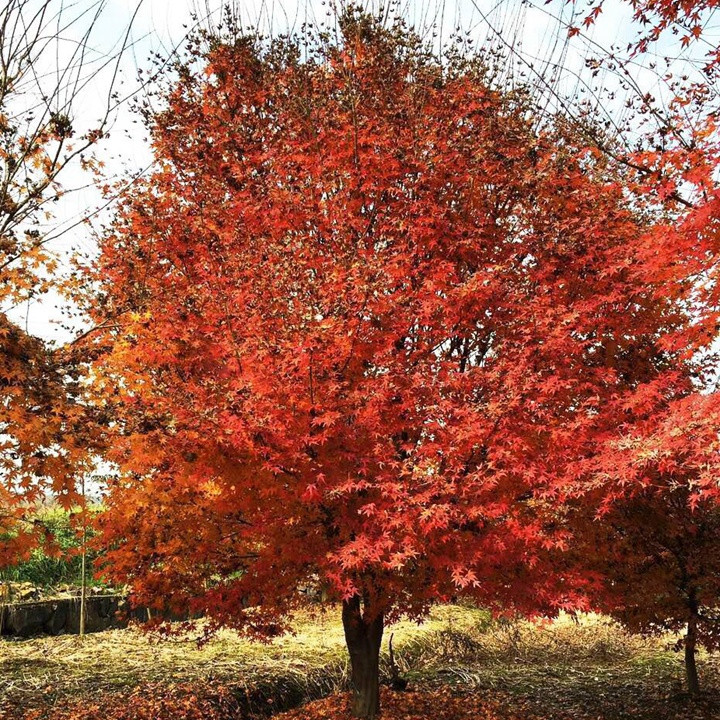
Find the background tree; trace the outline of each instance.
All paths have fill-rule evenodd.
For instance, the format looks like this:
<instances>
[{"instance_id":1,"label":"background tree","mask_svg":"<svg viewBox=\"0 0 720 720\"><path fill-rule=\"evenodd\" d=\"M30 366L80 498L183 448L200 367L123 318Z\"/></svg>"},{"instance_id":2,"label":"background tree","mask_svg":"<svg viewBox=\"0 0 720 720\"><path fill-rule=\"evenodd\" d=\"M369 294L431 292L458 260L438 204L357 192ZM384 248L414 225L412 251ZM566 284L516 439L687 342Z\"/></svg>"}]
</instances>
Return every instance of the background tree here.
<instances>
[{"instance_id":1,"label":"background tree","mask_svg":"<svg viewBox=\"0 0 720 720\"><path fill-rule=\"evenodd\" d=\"M594 606L621 621L629 630L648 635L684 631L684 656L688 691L694 696L701 692L695 658L697 645L716 650L720 641L720 619L717 614L717 600L720 589L719 557L720 529L720 487L717 482L719 401L717 394L701 395L690 392L659 408L623 424L621 431L606 435L602 450L584 463L588 485L583 486L574 516L574 550L580 564L600 579L593 600Z\"/></svg>"},{"instance_id":2,"label":"background tree","mask_svg":"<svg viewBox=\"0 0 720 720\"><path fill-rule=\"evenodd\" d=\"M93 165L91 150L108 130L118 99L114 92L119 60L128 42L126 33L118 46L99 58L89 43L106 3L97 1L83 8L68 9L50 0L9 0L0 11L0 538L0 566L27 556L34 542L43 537L42 523L34 521L27 508L51 492L64 507L83 501L76 491L76 476L88 468L88 423L80 396L78 359L32 335L18 324L18 307L49 292L61 293L68 280L59 267L59 256L51 251L51 242L81 222L54 218L54 208L65 192L58 181L74 168L90 170ZM77 119L78 101L84 98L83 91L92 81L103 84L108 96L95 125L78 132L88 121Z\"/></svg>"},{"instance_id":3,"label":"background tree","mask_svg":"<svg viewBox=\"0 0 720 720\"><path fill-rule=\"evenodd\" d=\"M98 400L118 421L107 444L122 475L111 491L103 526L109 574L133 583L136 601L158 608L191 609L258 635L276 632L302 599L300 584L314 580L342 605L357 717L373 718L379 709L378 658L384 622L403 613L420 617L433 602L463 593L494 607L536 613L583 606L586 581L556 556L568 537L555 501L554 477L584 449L585 429L632 398L646 402L682 382L661 337L688 322L685 314L657 295L649 279L628 271L651 222L628 209L621 176L585 147L562 119L536 132L523 94L489 89L482 62L452 51L442 62L399 24L387 30L372 18L352 11L342 17L340 41L307 35L266 44L235 34L204 47L200 39L166 95L166 109L148 114L157 166L144 184L135 186L101 248L95 314L117 318L117 325L91 340L104 355L96 367Z\"/></svg>"},{"instance_id":4,"label":"background tree","mask_svg":"<svg viewBox=\"0 0 720 720\"><path fill-rule=\"evenodd\" d=\"M701 1L683 3L631 2L641 31L624 64L614 52L598 60L629 77L628 63L669 53L672 41L690 52L680 73L667 72L654 92L636 96L638 111L633 148L599 142L594 144L629 171L628 179L637 197L655 197L656 212L664 214L665 230L660 234L646 234L636 254L635 271L648 277L655 272L656 294L688 309L693 321L664 337L663 346L673 350L676 370L687 375L668 395L663 392L649 404L622 405L623 422L613 430L606 428L604 437L584 465L582 497L576 510L579 563L599 571L604 580L596 600L600 608L624 622L630 629L646 633L685 630L685 664L688 690L693 694L700 692L694 652L699 643L711 649L718 647L717 601L718 483L717 342L719 301L717 284L720 217L718 108L718 46L712 19L718 3ZM585 16L584 26L593 25L603 6L595 2Z\"/></svg>"}]
</instances>

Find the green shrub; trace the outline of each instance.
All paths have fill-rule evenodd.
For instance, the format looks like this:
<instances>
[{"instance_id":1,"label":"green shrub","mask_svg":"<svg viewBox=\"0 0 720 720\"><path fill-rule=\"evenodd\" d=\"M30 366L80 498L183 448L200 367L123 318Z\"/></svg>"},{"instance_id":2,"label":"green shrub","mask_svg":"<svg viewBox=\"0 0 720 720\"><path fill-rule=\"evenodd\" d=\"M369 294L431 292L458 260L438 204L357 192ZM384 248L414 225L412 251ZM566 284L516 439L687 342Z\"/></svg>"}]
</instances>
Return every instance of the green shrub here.
<instances>
[{"instance_id":1,"label":"green shrub","mask_svg":"<svg viewBox=\"0 0 720 720\"><path fill-rule=\"evenodd\" d=\"M33 551L29 559L12 566L0 569L0 582L28 582L38 587L45 588L64 584L79 585L81 581L81 536L72 523L72 512L57 506L43 508L37 512L33 520L42 524L47 531L48 541L48 548L38 548ZM87 555L87 585L102 584L92 578L92 564L98 553L89 551ZM90 509L94 514L102 509L98 506ZM88 540L92 534L88 530Z\"/></svg>"}]
</instances>

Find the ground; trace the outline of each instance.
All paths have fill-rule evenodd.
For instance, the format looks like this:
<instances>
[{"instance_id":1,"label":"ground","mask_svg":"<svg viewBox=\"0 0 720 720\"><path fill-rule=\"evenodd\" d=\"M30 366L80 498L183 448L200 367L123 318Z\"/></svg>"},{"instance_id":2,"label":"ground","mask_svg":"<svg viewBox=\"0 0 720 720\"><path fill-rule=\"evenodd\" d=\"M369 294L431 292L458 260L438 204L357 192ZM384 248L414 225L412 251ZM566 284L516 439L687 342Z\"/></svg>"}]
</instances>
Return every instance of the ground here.
<instances>
[{"instance_id":1,"label":"ground","mask_svg":"<svg viewBox=\"0 0 720 720\"><path fill-rule=\"evenodd\" d=\"M629 635L608 619L592 615L537 624L495 620L482 610L447 605L436 609L422 626L406 621L387 629L386 638L393 633L397 664L410 681L408 693L383 692L384 717L390 720L618 720L676 720L720 720L720 655L701 653L699 666L707 692L699 702L689 700L682 687L682 654L675 649L676 637L644 639ZM235 720L272 715L307 701L322 698L280 717L290 720L343 719L347 663L338 611L304 613L298 618L296 635L286 635L265 646L249 642L226 630L200 648L190 634L162 640L133 629L112 631L81 638L73 636L2 642L0 649L0 720Z\"/></svg>"}]
</instances>

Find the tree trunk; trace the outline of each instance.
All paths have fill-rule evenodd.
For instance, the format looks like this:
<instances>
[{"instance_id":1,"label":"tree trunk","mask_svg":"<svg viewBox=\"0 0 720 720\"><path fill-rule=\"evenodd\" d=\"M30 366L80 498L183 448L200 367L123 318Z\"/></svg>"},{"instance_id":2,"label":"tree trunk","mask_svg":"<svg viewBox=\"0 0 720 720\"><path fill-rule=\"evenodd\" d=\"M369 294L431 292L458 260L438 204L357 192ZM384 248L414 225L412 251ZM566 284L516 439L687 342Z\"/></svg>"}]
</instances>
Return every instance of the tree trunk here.
<instances>
[{"instance_id":1,"label":"tree trunk","mask_svg":"<svg viewBox=\"0 0 720 720\"><path fill-rule=\"evenodd\" d=\"M84 640L85 633L87 609L86 608L87 582L86 570L87 550L87 528L85 482L85 477L83 473L81 481L81 491L83 500L82 513L83 530L82 535L81 577L80 615L79 620L79 635Z\"/></svg>"},{"instance_id":2,"label":"tree trunk","mask_svg":"<svg viewBox=\"0 0 720 720\"><path fill-rule=\"evenodd\" d=\"M373 614L372 609L366 606L361 614L360 597L356 596L343 602L342 615L344 631L351 662L352 715L363 720L373 720L378 717L380 710L379 679L379 655L383 631L383 617L381 613Z\"/></svg>"},{"instance_id":3,"label":"tree trunk","mask_svg":"<svg viewBox=\"0 0 720 720\"><path fill-rule=\"evenodd\" d=\"M700 691L699 681L696 664L697 621L697 617L693 612L688 621L688 625L684 645L684 654L686 678L688 691L691 696L695 696L699 695Z\"/></svg>"}]
</instances>

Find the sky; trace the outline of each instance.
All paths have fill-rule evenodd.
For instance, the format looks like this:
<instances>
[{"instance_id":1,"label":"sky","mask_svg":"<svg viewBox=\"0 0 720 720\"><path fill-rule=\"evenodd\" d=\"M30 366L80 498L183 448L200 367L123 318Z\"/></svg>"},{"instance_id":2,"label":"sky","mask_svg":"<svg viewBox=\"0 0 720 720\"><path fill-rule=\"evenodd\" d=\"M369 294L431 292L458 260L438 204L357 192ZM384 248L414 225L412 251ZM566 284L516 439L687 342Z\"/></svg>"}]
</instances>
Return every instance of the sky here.
<instances>
[{"instance_id":1,"label":"sky","mask_svg":"<svg viewBox=\"0 0 720 720\"><path fill-rule=\"evenodd\" d=\"M96 157L104 163L104 173L112 182L152 167L152 156L143 125L132 108L133 101L142 98L144 90L138 79L138 71L150 68L149 57L155 51L166 57L175 52L194 23L193 12L202 24L219 16L220 2L215 0L143 0L139 5L133 0L101 0L103 7L88 43L88 68L106 66L87 82L73 109L73 122L78 135L95 125L106 107L109 86L113 85L123 100L113 112L109 137L96 147ZM540 74L549 79L553 74L553 62L562 68L555 86L560 94L575 96L582 92L584 83L595 84L597 91L611 88L617 79L603 74L593 79L585 60L600 48L615 46L623 50L636 36L628 3L607 0L596 26L565 44L566 26L571 20L572 6L561 0L549 4L507 0L405 0L395 5L409 22L439 44L459 26L480 48L492 41L516 49L518 66L532 78ZM60 177L67 194L55 205L54 216L44 229L57 237L49 245L61 258L61 268L75 254L94 256L97 247L93 237L112 216L112 207L96 188L86 186L93 180L77 166L71 166ZM248 0L237 6L243 25L257 27L267 34L297 30L303 22L332 23L331 5L325 0ZM56 343L66 341L85 327L83 319L72 319L69 329L62 309L67 303L51 294L13 309L10 317L32 334ZM75 39L81 37L84 27L82 20L66 30L57 51L40 58L49 73L56 71ZM639 87L657 92L657 75L639 64L630 67ZM68 15L79 15L96 5L97 0L80 0L63 6L60 0L55 5ZM617 117L623 113L621 98L615 106L605 104L601 110ZM113 59L125 45L117 64ZM657 49L658 56L669 51L665 48ZM561 13L560 22L551 13ZM90 225L81 221L89 216Z\"/></svg>"}]
</instances>

